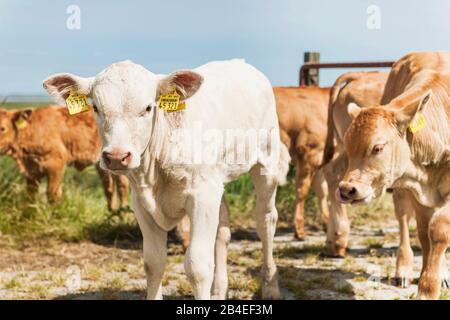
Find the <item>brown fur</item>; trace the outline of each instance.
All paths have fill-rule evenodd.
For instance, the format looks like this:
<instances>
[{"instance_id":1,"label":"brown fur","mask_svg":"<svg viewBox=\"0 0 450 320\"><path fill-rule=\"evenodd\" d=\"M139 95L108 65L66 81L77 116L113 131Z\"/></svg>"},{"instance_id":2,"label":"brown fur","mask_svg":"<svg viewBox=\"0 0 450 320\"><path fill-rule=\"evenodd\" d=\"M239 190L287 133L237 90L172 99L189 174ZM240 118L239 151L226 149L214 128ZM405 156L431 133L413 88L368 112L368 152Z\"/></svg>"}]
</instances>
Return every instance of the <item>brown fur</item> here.
<instances>
[{"instance_id":1,"label":"brown fur","mask_svg":"<svg viewBox=\"0 0 450 320\"><path fill-rule=\"evenodd\" d=\"M360 136L365 137L371 136L373 132L377 129L377 121L381 118L388 123L392 125L396 123L394 115L390 112L388 110L375 108L364 108L361 112L357 118L352 123L345 138L353 142L347 146L350 154L361 153L366 153L368 152L367 148L369 147L366 142L356 138Z\"/></svg>"},{"instance_id":2,"label":"brown fur","mask_svg":"<svg viewBox=\"0 0 450 320\"><path fill-rule=\"evenodd\" d=\"M36 194L41 179L45 177L48 179L47 194L49 201L58 202L61 197L60 185L63 177L65 166L70 165L81 171L87 166L98 163L100 145L95 120L91 111L71 116L65 107L50 106L45 108L11 111L0 109L0 149L1 153L12 157L18 165L20 172L26 176L28 187L30 194ZM119 190L121 207L126 207L128 195L128 180L124 177L115 177L96 166L101 178L110 211L115 209L114 198L116 185ZM26 127L20 129L15 122L20 119L26 122Z\"/></svg>"},{"instance_id":3,"label":"brown fur","mask_svg":"<svg viewBox=\"0 0 450 320\"><path fill-rule=\"evenodd\" d=\"M318 195L322 213L322 219L325 226L327 224L328 216L328 211L325 198L327 191L322 189L324 188L322 172L318 171L322 156L324 147L326 132L327 110L330 91L330 88L306 87L274 87L280 130L281 140L289 149L292 160L296 167L296 208L294 224L295 224L295 236L298 238L304 238L305 234L304 227L304 204L311 185L316 194Z\"/></svg>"}]
</instances>

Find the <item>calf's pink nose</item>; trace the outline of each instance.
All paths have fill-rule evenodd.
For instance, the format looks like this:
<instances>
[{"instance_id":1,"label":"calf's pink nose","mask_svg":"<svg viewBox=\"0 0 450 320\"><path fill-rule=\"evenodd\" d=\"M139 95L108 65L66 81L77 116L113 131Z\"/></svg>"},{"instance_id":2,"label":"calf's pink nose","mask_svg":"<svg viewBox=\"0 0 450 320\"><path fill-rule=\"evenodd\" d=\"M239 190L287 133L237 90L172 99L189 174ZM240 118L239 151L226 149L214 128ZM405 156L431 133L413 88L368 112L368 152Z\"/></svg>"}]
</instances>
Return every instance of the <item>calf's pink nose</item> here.
<instances>
[{"instance_id":1,"label":"calf's pink nose","mask_svg":"<svg viewBox=\"0 0 450 320\"><path fill-rule=\"evenodd\" d=\"M120 150L114 148L111 152L106 152L105 150L102 154L104 161L104 162L108 168L113 169L125 169L131 162L132 158L132 154L129 152L124 152Z\"/></svg>"}]
</instances>

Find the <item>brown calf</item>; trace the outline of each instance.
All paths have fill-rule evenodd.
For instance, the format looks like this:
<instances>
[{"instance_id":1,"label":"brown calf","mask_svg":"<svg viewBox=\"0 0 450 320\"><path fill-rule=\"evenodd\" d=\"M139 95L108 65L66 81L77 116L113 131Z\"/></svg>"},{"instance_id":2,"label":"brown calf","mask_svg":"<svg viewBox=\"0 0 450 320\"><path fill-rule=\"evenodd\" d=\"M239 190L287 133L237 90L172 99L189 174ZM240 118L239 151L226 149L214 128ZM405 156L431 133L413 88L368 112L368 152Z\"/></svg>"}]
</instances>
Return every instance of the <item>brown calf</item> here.
<instances>
[{"instance_id":1,"label":"brown calf","mask_svg":"<svg viewBox=\"0 0 450 320\"><path fill-rule=\"evenodd\" d=\"M327 190L322 171L318 169L321 163L327 129L327 113L330 89L329 88L307 87L274 87L276 101L277 113L279 120L281 141L288 147L292 161L295 165L296 169L295 179L296 183L296 206L294 222L296 238L301 239L305 238L304 223L304 207L306 198L311 185L317 196L323 224L326 226L328 222Z\"/></svg>"},{"instance_id":2,"label":"brown calf","mask_svg":"<svg viewBox=\"0 0 450 320\"><path fill-rule=\"evenodd\" d=\"M423 264L419 284L418 299L435 299L439 297L440 281L448 282L445 252L450 245L450 77L450 52L423 52L409 54L395 63L389 76L381 105L376 103L373 107L361 109L356 105L349 105L349 114L354 118L344 138L345 153L349 160L347 170L339 185L338 197L348 203L367 203L383 194L388 188L401 189L406 193L406 200L416 215L419 238L423 252Z\"/></svg>"},{"instance_id":3,"label":"brown calf","mask_svg":"<svg viewBox=\"0 0 450 320\"><path fill-rule=\"evenodd\" d=\"M350 226L344 205L338 202L334 195L339 182L346 170L347 160L343 146L343 138L352 120L347 111L348 103L355 103L363 107L368 107L380 102L388 76L386 72L348 72L339 77L333 86L329 112L328 133L324 156L324 171L330 191L330 222L327 237L327 248L329 255L344 256ZM413 265L413 253L410 243L408 222L410 218L414 213L406 199L404 191L396 188L393 192L393 197L396 216L399 222L400 230L400 244L398 248L395 279L402 288L409 285L412 279ZM339 152L334 160L331 159L335 156L335 143Z\"/></svg>"},{"instance_id":4,"label":"brown calf","mask_svg":"<svg viewBox=\"0 0 450 320\"><path fill-rule=\"evenodd\" d=\"M327 240L326 245L328 254L332 256L341 257L345 256L350 228L350 223L347 217L346 209L334 196L336 190L339 182L346 170L347 159L343 151L343 137L351 122L351 117L348 115L347 108L348 103L357 103L364 107L380 102L385 84L387 79L387 73L373 72L347 72L340 76L335 82L331 90L328 114L328 125L325 149L324 153L323 168L329 191L330 218L327 230Z\"/></svg>"},{"instance_id":5,"label":"brown calf","mask_svg":"<svg viewBox=\"0 0 450 320\"><path fill-rule=\"evenodd\" d=\"M21 173L25 175L30 196L36 194L41 179L46 177L48 181L47 188L47 196L50 202L58 202L61 197L61 184L65 167L69 165L81 170L92 164L97 164L100 146L95 120L91 111L71 116L65 107L51 106L37 109L9 110L0 109L0 154L11 156L15 161ZM120 208L126 207L128 199L128 179L124 176L113 176L96 165L104 190L110 210L115 210L115 188L117 188L120 198Z\"/></svg>"}]
</instances>

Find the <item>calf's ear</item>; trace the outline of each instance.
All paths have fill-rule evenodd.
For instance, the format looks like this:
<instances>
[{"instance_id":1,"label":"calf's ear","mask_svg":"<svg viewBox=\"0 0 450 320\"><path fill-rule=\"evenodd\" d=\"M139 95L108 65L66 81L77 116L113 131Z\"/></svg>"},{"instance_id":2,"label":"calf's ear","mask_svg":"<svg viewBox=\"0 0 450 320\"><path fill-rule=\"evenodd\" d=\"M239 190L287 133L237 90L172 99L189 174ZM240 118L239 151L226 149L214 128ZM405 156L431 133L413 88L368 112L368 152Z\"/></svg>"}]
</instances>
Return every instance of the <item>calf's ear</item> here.
<instances>
[{"instance_id":1,"label":"calf's ear","mask_svg":"<svg viewBox=\"0 0 450 320\"><path fill-rule=\"evenodd\" d=\"M33 109L22 109L24 110L13 111L11 119L12 119L13 123L14 123L20 119L22 119L26 121L30 119L32 115L33 111Z\"/></svg>"},{"instance_id":2,"label":"calf's ear","mask_svg":"<svg viewBox=\"0 0 450 320\"><path fill-rule=\"evenodd\" d=\"M350 102L347 107L347 111L349 115L352 119L353 120L357 118L361 111L361 107L359 107L356 103Z\"/></svg>"},{"instance_id":3,"label":"calf's ear","mask_svg":"<svg viewBox=\"0 0 450 320\"><path fill-rule=\"evenodd\" d=\"M203 82L203 78L200 74L190 71L177 71L163 78L159 81L157 89L156 100L158 100L160 95L169 93L173 92L174 87L179 95L180 94L182 101L187 99L194 95L198 90L201 86Z\"/></svg>"},{"instance_id":4,"label":"calf's ear","mask_svg":"<svg viewBox=\"0 0 450 320\"><path fill-rule=\"evenodd\" d=\"M94 77L90 77L86 78L77 76L69 73L59 73L51 76L44 80L43 85L44 88L47 92L56 102L60 104L64 104L71 91L72 90L80 94L88 96L91 93L92 85L94 81Z\"/></svg>"},{"instance_id":5,"label":"calf's ear","mask_svg":"<svg viewBox=\"0 0 450 320\"><path fill-rule=\"evenodd\" d=\"M426 93L413 100L399 110L395 111L395 115L397 123L400 127L404 128L408 127L413 120L417 113L422 112L425 106L430 99L432 95L432 90L428 90Z\"/></svg>"}]
</instances>

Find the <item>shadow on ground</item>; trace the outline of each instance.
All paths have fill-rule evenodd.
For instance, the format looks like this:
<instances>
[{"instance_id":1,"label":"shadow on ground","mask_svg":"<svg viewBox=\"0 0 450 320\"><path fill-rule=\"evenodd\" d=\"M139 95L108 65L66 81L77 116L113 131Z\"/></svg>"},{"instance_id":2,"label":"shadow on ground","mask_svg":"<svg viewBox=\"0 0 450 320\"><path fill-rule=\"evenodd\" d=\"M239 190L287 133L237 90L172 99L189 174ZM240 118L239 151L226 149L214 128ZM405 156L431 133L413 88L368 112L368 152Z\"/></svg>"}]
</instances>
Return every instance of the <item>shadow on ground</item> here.
<instances>
[{"instance_id":1,"label":"shadow on ground","mask_svg":"<svg viewBox=\"0 0 450 320\"><path fill-rule=\"evenodd\" d=\"M121 290L105 289L103 290L92 291L86 292L66 295L57 297L53 300L140 300L145 299L145 292L142 290Z\"/></svg>"}]
</instances>

